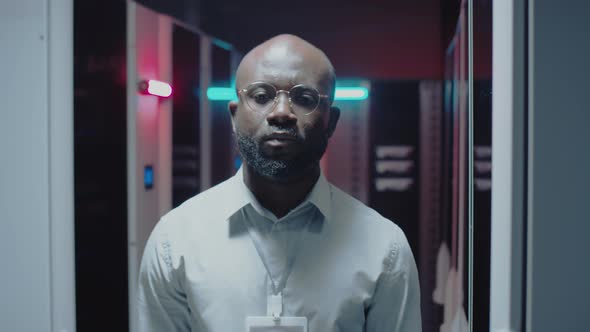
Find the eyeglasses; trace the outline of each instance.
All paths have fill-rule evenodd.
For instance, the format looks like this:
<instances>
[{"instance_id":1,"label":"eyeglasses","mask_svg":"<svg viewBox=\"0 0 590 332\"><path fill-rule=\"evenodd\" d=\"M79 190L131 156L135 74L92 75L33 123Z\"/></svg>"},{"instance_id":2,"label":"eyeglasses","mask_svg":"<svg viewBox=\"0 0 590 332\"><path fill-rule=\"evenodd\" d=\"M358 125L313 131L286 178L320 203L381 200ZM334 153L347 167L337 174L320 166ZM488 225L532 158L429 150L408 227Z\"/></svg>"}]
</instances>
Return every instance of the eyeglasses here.
<instances>
[{"instance_id":1,"label":"eyeglasses","mask_svg":"<svg viewBox=\"0 0 590 332\"><path fill-rule=\"evenodd\" d=\"M255 82L250 84L245 88L237 91L238 93L246 103L250 109L259 113L266 114L270 112L278 102L280 93L287 93L289 103L293 112L298 115L308 115L314 112L321 103L321 99L329 97L328 95L323 95L315 88L303 85L298 85L294 86L289 90L279 90L271 84L264 82Z\"/></svg>"}]
</instances>

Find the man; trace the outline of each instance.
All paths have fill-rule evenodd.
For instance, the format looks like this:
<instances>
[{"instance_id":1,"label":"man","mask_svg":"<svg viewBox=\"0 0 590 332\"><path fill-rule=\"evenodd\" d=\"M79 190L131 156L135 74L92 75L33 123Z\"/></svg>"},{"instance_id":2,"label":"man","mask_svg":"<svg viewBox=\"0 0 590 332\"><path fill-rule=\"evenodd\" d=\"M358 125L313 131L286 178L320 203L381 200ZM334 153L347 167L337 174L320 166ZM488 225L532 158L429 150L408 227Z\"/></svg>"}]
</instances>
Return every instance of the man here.
<instances>
[{"instance_id":1,"label":"man","mask_svg":"<svg viewBox=\"0 0 590 332\"><path fill-rule=\"evenodd\" d=\"M140 272L139 315L141 331L202 331L225 332L247 331L378 332L421 332L418 276L412 253L403 232L393 223L328 183L321 173L319 162L339 119L339 110L331 105L334 97L335 79L333 67L324 53L300 38L290 35L280 35L256 47L244 57L237 71L238 100L229 103L233 128L244 165L231 179L192 198L163 217L152 232L145 249Z\"/></svg>"}]
</instances>

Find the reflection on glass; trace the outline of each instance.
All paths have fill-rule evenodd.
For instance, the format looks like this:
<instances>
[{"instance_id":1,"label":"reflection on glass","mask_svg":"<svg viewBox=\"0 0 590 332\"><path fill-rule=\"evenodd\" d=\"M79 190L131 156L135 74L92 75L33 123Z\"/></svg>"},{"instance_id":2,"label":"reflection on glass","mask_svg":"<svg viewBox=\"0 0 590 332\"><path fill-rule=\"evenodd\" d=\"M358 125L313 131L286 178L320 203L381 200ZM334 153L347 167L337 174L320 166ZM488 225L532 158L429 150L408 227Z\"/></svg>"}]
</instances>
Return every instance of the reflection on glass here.
<instances>
[{"instance_id":1,"label":"reflection on glass","mask_svg":"<svg viewBox=\"0 0 590 332\"><path fill-rule=\"evenodd\" d=\"M440 332L468 331L468 259L468 192L468 86L468 48L467 1L462 4L454 35L447 50L445 59L444 110L442 121L442 135L441 196L442 200L441 213L441 234L436 262L436 285L432 295L433 301L442 307Z\"/></svg>"}]
</instances>

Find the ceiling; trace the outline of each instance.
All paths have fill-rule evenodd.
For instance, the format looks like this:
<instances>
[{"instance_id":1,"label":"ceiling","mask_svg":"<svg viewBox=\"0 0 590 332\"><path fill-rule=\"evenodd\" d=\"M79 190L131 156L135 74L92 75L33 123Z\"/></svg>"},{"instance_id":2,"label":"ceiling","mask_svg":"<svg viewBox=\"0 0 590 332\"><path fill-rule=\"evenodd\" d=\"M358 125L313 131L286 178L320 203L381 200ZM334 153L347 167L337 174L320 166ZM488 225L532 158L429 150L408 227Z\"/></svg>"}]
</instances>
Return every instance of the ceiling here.
<instances>
[{"instance_id":1,"label":"ceiling","mask_svg":"<svg viewBox=\"0 0 590 332\"><path fill-rule=\"evenodd\" d=\"M143 4L197 26L209 34L231 44L242 53L277 34L290 33L300 36L324 50L333 62L339 77L358 77L374 79L434 79L443 77L443 65L444 51L453 32L459 9L460 0L364 0L318 0L280 1L260 0L254 1L232 0L138 0Z\"/></svg>"}]
</instances>

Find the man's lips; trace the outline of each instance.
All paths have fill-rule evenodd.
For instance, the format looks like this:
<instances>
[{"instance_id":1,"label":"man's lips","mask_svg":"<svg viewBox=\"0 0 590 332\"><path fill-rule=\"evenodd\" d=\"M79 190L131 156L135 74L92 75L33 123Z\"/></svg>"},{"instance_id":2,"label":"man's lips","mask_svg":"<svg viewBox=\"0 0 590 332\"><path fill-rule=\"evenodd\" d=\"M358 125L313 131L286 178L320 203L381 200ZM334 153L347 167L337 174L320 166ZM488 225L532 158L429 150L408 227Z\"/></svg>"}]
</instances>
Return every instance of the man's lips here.
<instances>
[{"instance_id":1,"label":"man's lips","mask_svg":"<svg viewBox=\"0 0 590 332\"><path fill-rule=\"evenodd\" d=\"M298 141L298 139L297 135L287 132L276 132L271 134L264 137L264 141L273 141L271 140L280 141Z\"/></svg>"},{"instance_id":2,"label":"man's lips","mask_svg":"<svg viewBox=\"0 0 590 332\"><path fill-rule=\"evenodd\" d=\"M294 133L288 132L274 132L271 134L263 137L263 144L270 148L274 151L282 151L285 149L289 150L294 147L298 145L301 141L298 136Z\"/></svg>"}]
</instances>

